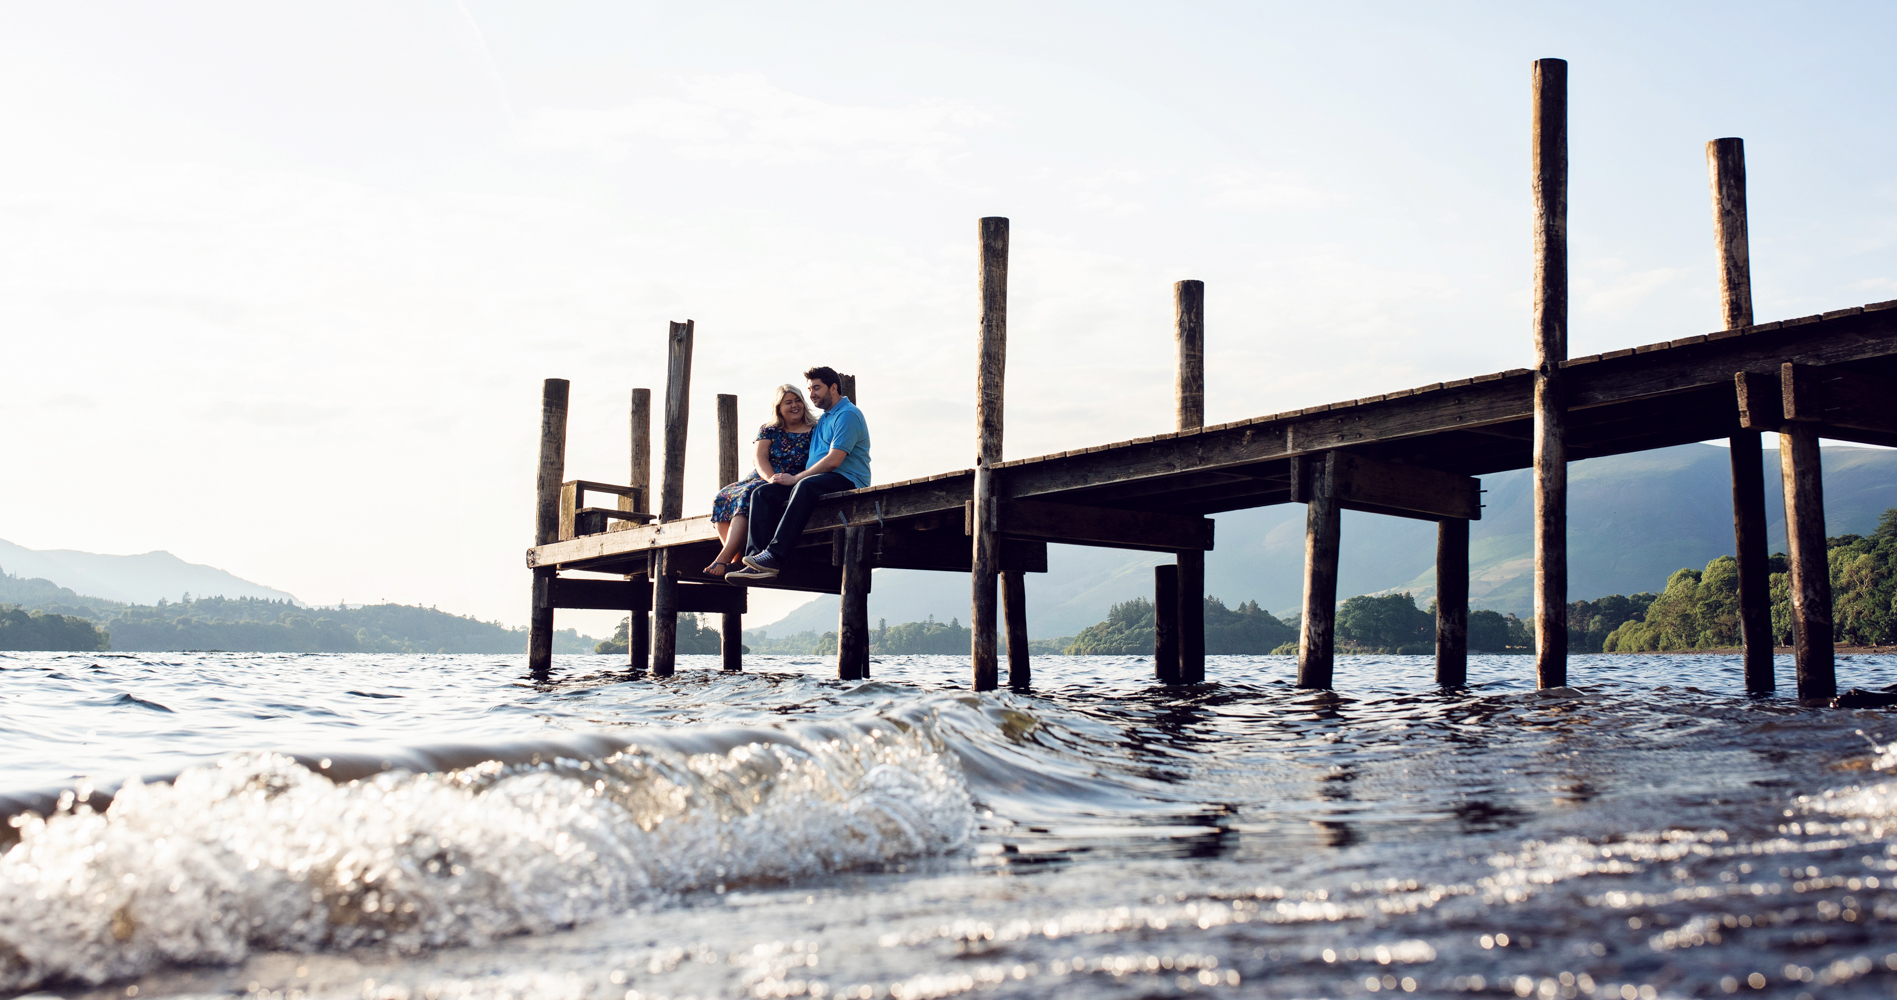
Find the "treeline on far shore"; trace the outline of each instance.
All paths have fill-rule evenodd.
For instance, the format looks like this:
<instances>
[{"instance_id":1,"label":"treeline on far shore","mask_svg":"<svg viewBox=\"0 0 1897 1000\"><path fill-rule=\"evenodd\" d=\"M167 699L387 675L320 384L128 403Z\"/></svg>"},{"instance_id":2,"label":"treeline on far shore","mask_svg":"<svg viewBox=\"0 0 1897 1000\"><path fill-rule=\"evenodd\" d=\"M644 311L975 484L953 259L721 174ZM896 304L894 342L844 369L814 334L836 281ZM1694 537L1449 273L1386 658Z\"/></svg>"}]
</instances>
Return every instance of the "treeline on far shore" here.
<instances>
[{"instance_id":1,"label":"treeline on far shore","mask_svg":"<svg viewBox=\"0 0 1897 1000\"><path fill-rule=\"evenodd\" d=\"M516 654L526 652L527 631L424 607L389 604L307 609L285 601L253 598L189 597L174 603L161 598L155 605L126 604L78 594L44 580L0 575L0 630L0 650L306 652L347 653L473 653ZM590 653L595 641L569 628L555 634L556 653Z\"/></svg>"}]
</instances>

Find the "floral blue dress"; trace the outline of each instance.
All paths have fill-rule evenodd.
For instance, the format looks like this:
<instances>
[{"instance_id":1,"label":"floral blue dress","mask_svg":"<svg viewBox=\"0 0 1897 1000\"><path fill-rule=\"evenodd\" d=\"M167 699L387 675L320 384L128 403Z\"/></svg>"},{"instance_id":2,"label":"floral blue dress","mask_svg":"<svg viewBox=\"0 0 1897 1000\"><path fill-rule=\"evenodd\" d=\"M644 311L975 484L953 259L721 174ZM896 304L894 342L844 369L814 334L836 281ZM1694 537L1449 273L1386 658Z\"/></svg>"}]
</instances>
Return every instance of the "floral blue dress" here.
<instances>
[{"instance_id":1,"label":"floral blue dress","mask_svg":"<svg viewBox=\"0 0 1897 1000\"><path fill-rule=\"evenodd\" d=\"M770 440L769 458L773 472L793 474L803 471L807 465L812 432L794 433L765 424L755 440ZM729 522L735 514L746 513L752 491L766 481L753 469L748 476L720 489L714 501L711 517L712 522Z\"/></svg>"}]
</instances>

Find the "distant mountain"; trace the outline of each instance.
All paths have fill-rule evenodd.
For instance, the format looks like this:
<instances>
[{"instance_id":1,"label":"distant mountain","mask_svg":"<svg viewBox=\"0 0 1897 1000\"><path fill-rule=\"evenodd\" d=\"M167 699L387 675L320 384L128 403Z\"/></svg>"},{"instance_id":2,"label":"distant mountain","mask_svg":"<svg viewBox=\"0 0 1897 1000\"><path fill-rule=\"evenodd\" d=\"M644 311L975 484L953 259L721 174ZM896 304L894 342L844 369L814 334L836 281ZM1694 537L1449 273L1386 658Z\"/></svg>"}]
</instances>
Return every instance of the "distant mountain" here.
<instances>
[{"instance_id":1,"label":"distant mountain","mask_svg":"<svg viewBox=\"0 0 1897 1000\"><path fill-rule=\"evenodd\" d=\"M201 596L247 597L270 600L286 600L299 607L304 604L291 594L247 581L218 568L187 562L165 551L157 551L136 555L108 555L69 550L32 550L0 539L0 570L21 578L42 578L79 593L128 604L155 604L160 598L176 602L186 593Z\"/></svg>"},{"instance_id":2,"label":"distant mountain","mask_svg":"<svg viewBox=\"0 0 1897 1000\"><path fill-rule=\"evenodd\" d=\"M1570 469L1570 599L1661 590L1674 569L1698 567L1733 550L1729 455L1724 448L1698 444L1574 463ZM1302 597L1304 505L1288 504L1217 515L1217 548L1207 557L1207 592L1232 605L1251 599L1281 614L1298 610ZM1029 631L1036 638L1068 636L1105 619L1113 603L1151 595L1151 567L1167 558L1158 554L1050 545L1050 572L1027 577ZM1524 616L1532 610L1529 582L1532 565L1532 493L1526 469L1484 477L1485 510L1471 531L1471 605ZM1428 521L1344 512L1338 597L1409 590L1423 606L1434 596L1435 525ZM1897 506L1897 451L1841 447L1823 449L1828 533L1869 533L1883 510ZM968 618L968 580L961 574L879 570L873 576L869 618L900 622ZM836 629L837 598L825 595L760 628L774 635ZM1782 499L1777 488L1775 451L1766 453L1768 519L1772 550L1784 549Z\"/></svg>"}]
</instances>

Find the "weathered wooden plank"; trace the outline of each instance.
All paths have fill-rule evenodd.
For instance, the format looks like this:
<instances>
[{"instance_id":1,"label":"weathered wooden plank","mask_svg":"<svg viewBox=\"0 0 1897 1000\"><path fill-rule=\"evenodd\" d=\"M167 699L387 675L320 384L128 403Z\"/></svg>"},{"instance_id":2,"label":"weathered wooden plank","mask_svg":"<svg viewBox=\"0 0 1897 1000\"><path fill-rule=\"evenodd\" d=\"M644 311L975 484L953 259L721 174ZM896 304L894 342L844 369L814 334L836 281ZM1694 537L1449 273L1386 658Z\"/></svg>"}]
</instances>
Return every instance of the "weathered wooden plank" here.
<instances>
[{"instance_id":1,"label":"weathered wooden plank","mask_svg":"<svg viewBox=\"0 0 1897 1000\"><path fill-rule=\"evenodd\" d=\"M871 567L967 573L972 570L972 552L967 535L961 531L939 530L913 530L901 524L880 530L867 526L866 558ZM1000 544L1000 571L1047 573L1047 542L1003 538ZM842 566L842 531L833 534L833 565Z\"/></svg>"},{"instance_id":2,"label":"weathered wooden plank","mask_svg":"<svg viewBox=\"0 0 1897 1000\"><path fill-rule=\"evenodd\" d=\"M1154 605L1155 609L1154 660L1155 677L1160 683L1170 685L1180 683L1178 631L1179 602L1178 565L1174 563L1154 566Z\"/></svg>"},{"instance_id":3,"label":"weathered wooden plank","mask_svg":"<svg viewBox=\"0 0 1897 1000\"><path fill-rule=\"evenodd\" d=\"M1205 518L1035 501L1007 501L996 504L996 530L1004 537L1152 551L1208 550L1212 548L1215 522ZM966 507L966 532L976 533L976 505L972 502Z\"/></svg>"},{"instance_id":4,"label":"weathered wooden plank","mask_svg":"<svg viewBox=\"0 0 1897 1000\"><path fill-rule=\"evenodd\" d=\"M1447 519L1439 522L1436 576L1437 594L1436 638L1436 684L1446 687L1460 687L1466 685L1469 575L1469 520Z\"/></svg>"},{"instance_id":5,"label":"weathered wooden plank","mask_svg":"<svg viewBox=\"0 0 1897 1000\"><path fill-rule=\"evenodd\" d=\"M1534 375L1534 595L1537 685L1542 689L1567 684L1567 458L1565 373L1560 364L1567 359L1568 325L1567 195L1567 65L1564 59L1544 59L1534 62L1532 160L1535 213L1534 343L1536 368Z\"/></svg>"},{"instance_id":6,"label":"weathered wooden plank","mask_svg":"<svg viewBox=\"0 0 1897 1000\"><path fill-rule=\"evenodd\" d=\"M989 217L980 220L978 367L976 381L977 459L969 531L972 541L971 598L971 654L974 690L992 690L998 686L998 663L996 607L999 560L999 502L1002 495L996 467L1003 461L1003 429L1007 318L1007 285L1010 230L1007 218Z\"/></svg>"},{"instance_id":7,"label":"weathered wooden plank","mask_svg":"<svg viewBox=\"0 0 1897 1000\"><path fill-rule=\"evenodd\" d=\"M1821 422L1829 428L1868 431L1879 434L1897 434L1897 381L1859 372L1786 363L1780 369L1780 389L1783 394L1783 417L1789 421Z\"/></svg>"},{"instance_id":8,"label":"weathered wooden plank","mask_svg":"<svg viewBox=\"0 0 1897 1000\"><path fill-rule=\"evenodd\" d=\"M612 580L585 578L558 577L553 580L548 597L553 607L568 609L618 610L643 613L652 607L652 586L646 579ZM680 584L677 589L676 608L683 613L742 614L747 610L747 597L744 589L720 584Z\"/></svg>"},{"instance_id":9,"label":"weathered wooden plank","mask_svg":"<svg viewBox=\"0 0 1897 1000\"><path fill-rule=\"evenodd\" d=\"M1204 420L1204 283L1197 280L1182 280L1174 284L1176 367L1175 392L1177 429L1182 430L1202 428Z\"/></svg>"},{"instance_id":10,"label":"weathered wooden plank","mask_svg":"<svg viewBox=\"0 0 1897 1000\"><path fill-rule=\"evenodd\" d=\"M1735 386L1740 425L1744 430L1774 432L1778 430L1784 421L1783 395L1780 389L1780 376L1776 373L1738 371L1734 373Z\"/></svg>"},{"instance_id":11,"label":"weathered wooden plank","mask_svg":"<svg viewBox=\"0 0 1897 1000\"><path fill-rule=\"evenodd\" d=\"M1418 466L1393 463L1341 451L1331 475L1333 496L1347 507L1361 505L1428 519L1453 518L1473 520L1481 517L1480 482L1475 478Z\"/></svg>"},{"instance_id":12,"label":"weathered wooden plank","mask_svg":"<svg viewBox=\"0 0 1897 1000\"><path fill-rule=\"evenodd\" d=\"M645 525L622 531L583 536L565 541L536 546L527 551L528 567L558 567L585 569L587 563L619 558L647 550L685 545L717 539L717 533L707 514L696 517Z\"/></svg>"},{"instance_id":13,"label":"weathered wooden plank","mask_svg":"<svg viewBox=\"0 0 1897 1000\"><path fill-rule=\"evenodd\" d=\"M542 418L536 491L535 541L538 546L553 542L559 537L561 484L564 476L564 456L570 383L563 379L546 379L543 384ZM554 610L547 600L555 570L535 567L532 584L530 610L528 664L530 673L543 677L551 668Z\"/></svg>"}]
</instances>

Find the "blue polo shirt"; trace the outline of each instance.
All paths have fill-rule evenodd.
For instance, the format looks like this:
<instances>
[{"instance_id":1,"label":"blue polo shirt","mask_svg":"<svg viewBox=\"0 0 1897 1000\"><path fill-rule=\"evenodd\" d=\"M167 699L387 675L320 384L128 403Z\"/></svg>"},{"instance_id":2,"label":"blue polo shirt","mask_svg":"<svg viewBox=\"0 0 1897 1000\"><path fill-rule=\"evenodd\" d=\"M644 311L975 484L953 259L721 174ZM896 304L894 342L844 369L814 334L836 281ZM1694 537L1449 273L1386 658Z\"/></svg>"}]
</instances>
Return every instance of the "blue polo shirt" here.
<instances>
[{"instance_id":1,"label":"blue polo shirt","mask_svg":"<svg viewBox=\"0 0 1897 1000\"><path fill-rule=\"evenodd\" d=\"M870 486L870 440L866 422L860 410L846 396L820 418L813 429L810 447L810 460L813 465L835 449L846 451L846 457L835 471L850 480L857 489Z\"/></svg>"}]
</instances>

